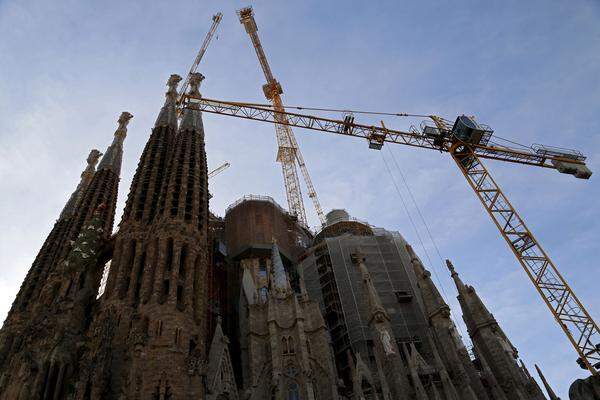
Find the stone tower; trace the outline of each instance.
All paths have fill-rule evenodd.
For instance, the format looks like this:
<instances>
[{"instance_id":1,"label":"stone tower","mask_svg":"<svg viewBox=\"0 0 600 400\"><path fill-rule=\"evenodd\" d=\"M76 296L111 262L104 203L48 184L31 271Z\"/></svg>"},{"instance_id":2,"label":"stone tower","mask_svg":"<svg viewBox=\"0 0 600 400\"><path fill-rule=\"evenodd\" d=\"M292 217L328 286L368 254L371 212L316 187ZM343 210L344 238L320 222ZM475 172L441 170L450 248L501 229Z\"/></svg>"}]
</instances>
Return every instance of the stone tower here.
<instances>
[{"instance_id":1,"label":"stone tower","mask_svg":"<svg viewBox=\"0 0 600 400\"><path fill-rule=\"evenodd\" d=\"M375 288L370 274L365 262L365 255L357 251L351 255L351 260L358 268L362 277L370 316L368 324L373 334L373 352L377 368L375 372L380 382L383 400L399 399L397 400L409 399L411 389L407 378L408 372L402 360L401 351L398 347L391 328L391 319L384 307ZM358 388L359 393L354 392L354 396L363 397L368 394L363 392L362 382L354 382L353 387ZM417 381L416 392L425 391ZM372 389L371 394L376 398L376 393ZM357 364L362 360L357 359Z\"/></svg>"},{"instance_id":2,"label":"stone tower","mask_svg":"<svg viewBox=\"0 0 600 400\"><path fill-rule=\"evenodd\" d=\"M494 317L489 311L472 286L464 284L448 259L446 262L458 291L458 298L466 325L476 353L484 367L488 376L497 382L507 399L524 400L542 400L546 398L539 387L524 368L518 364L518 352L503 331ZM495 397L500 397L502 393L497 393Z\"/></svg>"},{"instance_id":3,"label":"stone tower","mask_svg":"<svg viewBox=\"0 0 600 400\"><path fill-rule=\"evenodd\" d=\"M278 246L273 243L271 264L267 266L269 286L265 297L259 293L250 269L244 268L240 300L240 338L242 350L246 355L243 359L243 387L245 398L254 400L265 399L281 400L288 399L337 399L337 375L330 347L330 338L317 304L309 300L300 279L301 293L297 295L292 289L282 262Z\"/></svg>"},{"instance_id":4,"label":"stone tower","mask_svg":"<svg viewBox=\"0 0 600 400\"><path fill-rule=\"evenodd\" d=\"M56 261L62 247L67 242L66 238L75 213L83 195L92 180L96 170L96 165L102 153L94 148L87 157L87 166L81 175L81 180L67 202L35 259L22 285L12 306L4 325L3 333L7 333L9 327L12 328L20 322L19 320L25 319L28 312L28 308L31 299L35 299L39 296L39 291L51 267Z\"/></svg>"},{"instance_id":5,"label":"stone tower","mask_svg":"<svg viewBox=\"0 0 600 400\"><path fill-rule=\"evenodd\" d=\"M450 317L450 308L446 303L431 279L431 274L424 266L410 245L406 245L417 280L426 314L433 333L433 339L443 361L453 373L455 384L462 400L488 400L487 393L462 341L457 333L456 328Z\"/></svg>"},{"instance_id":6,"label":"stone tower","mask_svg":"<svg viewBox=\"0 0 600 400\"><path fill-rule=\"evenodd\" d=\"M165 103L159 114L136 171L116 238L113 258L101 304L90 333L89 350L85 357L86 366L77 388L78 399L158 399L199 398L203 395L202 364L206 348L204 292L207 251L208 198L204 133L200 111L191 105L184 112L178 128L176 109L178 74L169 78ZM190 82L190 93L199 95L198 88L203 77L195 73Z\"/></svg>"},{"instance_id":7,"label":"stone tower","mask_svg":"<svg viewBox=\"0 0 600 400\"><path fill-rule=\"evenodd\" d=\"M101 251L112 231L116 203L124 140L131 114L124 112L119 119L119 125L113 142L108 148L96 172L94 167L101 153L94 149L88 158L88 166L82 174L81 181L65 207L34 263L13 306L14 313L7 320L2 332L3 340L3 358L0 399L59 399L69 395L69 388L74 386L86 330L91 322L91 313L102 271L100 266L106 261Z\"/></svg>"}]
</instances>

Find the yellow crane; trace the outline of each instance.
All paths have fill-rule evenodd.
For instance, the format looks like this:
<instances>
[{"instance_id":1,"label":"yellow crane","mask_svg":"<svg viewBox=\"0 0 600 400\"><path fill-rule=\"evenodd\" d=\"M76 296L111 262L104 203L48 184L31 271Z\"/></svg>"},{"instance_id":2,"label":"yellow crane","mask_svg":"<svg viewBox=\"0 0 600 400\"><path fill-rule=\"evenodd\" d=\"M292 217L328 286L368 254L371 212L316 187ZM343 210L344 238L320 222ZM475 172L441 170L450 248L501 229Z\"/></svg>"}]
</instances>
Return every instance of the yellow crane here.
<instances>
[{"instance_id":1,"label":"yellow crane","mask_svg":"<svg viewBox=\"0 0 600 400\"><path fill-rule=\"evenodd\" d=\"M346 114L343 120L332 119L305 114L292 113L274 106L216 100L188 95L186 102L195 104L204 112L236 117L294 127L362 138L368 142L370 148L380 150L386 142L440 151L450 155L479 199L543 300L578 353L578 364L596 376L600 367L600 329L549 257L483 164L481 159L490 159L552 169L587 180L592 174L585 164L586 157L581 152L540 145L517 148L496 144L491 141L493 130L487 126L476 122L474 118L463 115L457 117L454 123L437 116L394 114L398 116L427 117L430 123L422 123L419 128L412 126L407 131L387 129L382 121L381 126L357 124L353 114Z\"/></svg>"},{"instance_id":2,"label":"yellow crane","mask_svg":"<svg viewBox=\"0 0 600 400\"><path fill-rule=\"evenodd\" d=\"M197 68L205 53L222 19L222 13L218 12L217 14L213 15L212 20L213 22L210 29L206 36L200 49L197 54L195 59L191 66L189 71L179 91L178 96L178 104L181 105L188 87L190 79L193 73L197 72Z\"/></svg>"},{"instance_id":3,"label":"yellow crane","mask_svg":"<svg viewBox=\"0 0 600 400\"><path fill-rule=\"evenodd\" d=\"M263 87L263 91L267 99L271 101L275 112L275 123L276 137L278 146L277 161L281 163L290 214L296 215L299 221L307 225L306 213L304 205L295 162L299 165L302 174L307 187L308 195L311 199L321 224L325 223L325 217L320 204L306 165L294 135L286 118L285 109L281 97L283 91L280 83L274 78L258 35L258 30L251 7L247 7L237 11L240 20L249 36L256 52L267 82Z\"/></svg>"},{"instance_id":4,"label":"yellow crane","mask_svg":"<svg viewBox=\"0 0 600 400\"><path fill-rule=\"evenodd\" d=\"M210 179L219 174L226 169L230 167L230 163L228 162L223 163L223 164L209 172L208 173L208 179Z\"/></svg>"}]
</instances>

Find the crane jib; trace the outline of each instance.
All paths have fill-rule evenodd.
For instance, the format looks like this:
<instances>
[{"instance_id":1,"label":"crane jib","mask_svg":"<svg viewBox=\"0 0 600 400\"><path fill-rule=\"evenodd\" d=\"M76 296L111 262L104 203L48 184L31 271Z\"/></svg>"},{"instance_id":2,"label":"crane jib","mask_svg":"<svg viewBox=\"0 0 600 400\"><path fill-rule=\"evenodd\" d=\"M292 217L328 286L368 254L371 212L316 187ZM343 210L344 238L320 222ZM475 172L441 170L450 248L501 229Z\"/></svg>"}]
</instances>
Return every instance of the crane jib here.
<instances>
[{"instance_id":1,"label":"crane jib","mask_svg":"<svg viewBox=\"0 0 600 400\"><path fill-rule=\"evenodd\" d=\"M585 158L581 153L561 151L547 146L536 145L527 150L515 149L507 147L465 142L456 137L453 131L435 117L438 132L434 134L431 130L413 128L408 131L393 130L385 127L368 126L355 123L353 116L347 115L343 121L249 105L238 102L231 102L188 96L187 101L198 105L200 109L206 112L271 123L282 124L319 131L363 138L369 141L369 147L380 148L386 142L437 150L449 153L452 157L511 249L532 283L579 356L576 362L596 376L600 367L600 329L517 212L481 162L482 158L490 159L556 169L560 172L572 174L580 178L588 178L591 174L585 164Z\"/></svg>"}]
</instances>

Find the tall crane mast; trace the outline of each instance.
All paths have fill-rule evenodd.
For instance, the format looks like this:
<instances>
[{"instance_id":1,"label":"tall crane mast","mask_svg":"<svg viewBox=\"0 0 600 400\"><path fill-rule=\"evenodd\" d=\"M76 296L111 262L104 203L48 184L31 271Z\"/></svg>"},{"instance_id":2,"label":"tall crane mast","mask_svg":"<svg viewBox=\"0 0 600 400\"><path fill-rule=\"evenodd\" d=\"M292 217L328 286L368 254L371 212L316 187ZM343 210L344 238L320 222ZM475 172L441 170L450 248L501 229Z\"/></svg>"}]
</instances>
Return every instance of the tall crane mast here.
<instances>
[{"instance_id":1,"label":"tall crane mast","mask_svg":"<svg viewBox=\"0 0 600 400\"><path fill-rule=\"evenodd\" d=\"M247 7L237 11L240 20L251 39L267 82L263 87L266 98L271 101L276 112L275 119L276 138L278 146L277 161L281 163L288 204L291 214L295 214L300 222L307 223L305 210L295 162L297 161L307 187L308 195L312 201L318 217L321 223L325 223L325 218L301 152L289 124L286 120L285 109L281 97L283 91L279 82L274 78L258 35L258 30L251 7Z\"/></svg>"},{"instance_id":2,"label":"tall crane mast","mask_svg":"<svg viewBox=\"0 0 600 400\"><path fill-rule=\"evenodd\" d=\"M206 36L200 49L194 61L191 66L189 71L182 85L178 94L178 102L181 106L186 92L189 85L191 75L197 71L198 66L204 55L213 37L222 18L222 13L218 12L217 14L213 15L212 20L213 22L209 31Z\"/></svg>"},{"instance_id":3,"label":"tall crane mast","mask_svg":"<svg viewBox=\"0 0 600 400\"><path fill-rule=\"evenodd\" d=\"M370 148L380 150L386 142L439 151L450 154L516 257L532 283L577 352L579 357L576 362L596 376L600 367L600 329L518 213L482 163L482 158L553 169L583 179L588 179L592 173L585 164L586 157L579 152L540 145L533 145L527 148L513 148L489 143L494 131L485 125L477 123L472 117L461 116L453 123L437 116L429 116L432 124L424 123L418 128L413 126L407 131L387 129L382 121L381 127L357 124L353 115L346 115L344 120L329 119L312 115L292 113L246 103L222 101L187 95L187 101L196 104L205 112L277 124L284 122L290 126L366 139Z\"/></svg>"}]
</instances>

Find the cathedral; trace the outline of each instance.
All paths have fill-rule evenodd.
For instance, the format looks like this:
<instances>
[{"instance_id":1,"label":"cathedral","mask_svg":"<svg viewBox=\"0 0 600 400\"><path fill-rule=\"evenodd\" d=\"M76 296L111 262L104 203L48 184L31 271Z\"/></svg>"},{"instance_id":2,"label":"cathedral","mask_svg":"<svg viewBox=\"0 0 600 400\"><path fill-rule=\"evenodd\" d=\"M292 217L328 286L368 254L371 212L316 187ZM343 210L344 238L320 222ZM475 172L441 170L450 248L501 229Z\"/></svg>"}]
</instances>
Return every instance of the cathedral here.
<instances>
[{"instance_id":1,"label":"cathedral","mask_svg":"<svg viewBox=\"0 0 600 400\"><path fill-rule=\"evenodd\" d=\"M451 317L450 308L432 280L430 272L401 235L356 219L343 210L332 210L320 231L315 233L267 196L247 196L232 204L222 218L210 212L205 135L201 112L191 103L180 114L177 105L177 87L182 78L174 74L168 79L166 97L141 155L117 230L114 226L124 144L132 114L121 113L113 140L104 153L92 149L79 181L34 260L0 332L0 399L13 400L192 400L211 399L260 400L558 400L537 366L544 388L538 385L518 356L518 352L474 288L464 282L450 261L446 261L455 285L468 337L462 337ZM191 74L189 94L200 97L201 74Z\"/></svg>"}]
</instances>

